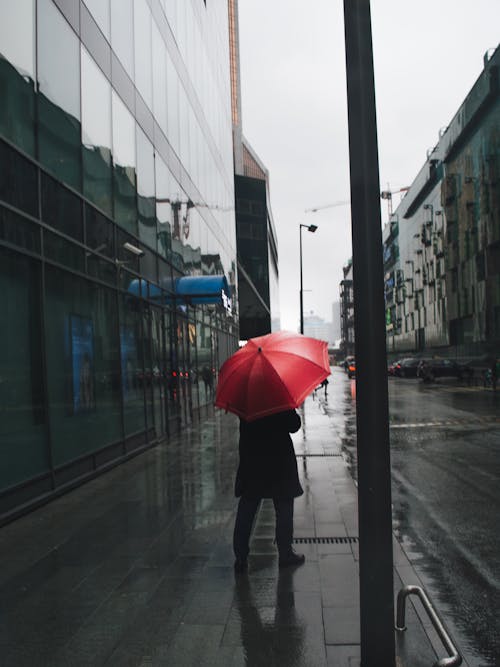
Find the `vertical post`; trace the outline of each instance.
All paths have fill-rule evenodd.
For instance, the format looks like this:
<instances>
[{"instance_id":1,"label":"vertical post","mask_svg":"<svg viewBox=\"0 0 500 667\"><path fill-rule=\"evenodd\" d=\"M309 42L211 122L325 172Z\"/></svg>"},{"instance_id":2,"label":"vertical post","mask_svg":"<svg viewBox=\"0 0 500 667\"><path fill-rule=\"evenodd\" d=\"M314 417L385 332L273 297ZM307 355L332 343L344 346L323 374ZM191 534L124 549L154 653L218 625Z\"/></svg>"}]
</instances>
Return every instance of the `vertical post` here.
<instances>
[{"instance_id":1,"label":"vertical post","mask_svg":"<svg viewBox=\"0 0 500 667\"><path fill-rule=\"evenodd\" d=\"M380 196L370 9L369 0L344 0L349 141L353 255L353 286L354 290L357 418L359 534L360 554L361 667L394 667L395 663L391 490L385 326Z\"/></svg>"},{"instance_id":2,"label":"vertical post","mask_svg":"<svg viewBox=\"0 0 500 667\"><path fill-rule=\"evenodd\" d=\"M302 223L299 226L299 239L300 237L299 246L300 272L300 333L303 334L304 332L304 326L303 303L303 282L302 259Z\"/></svg>"}]
</instances>

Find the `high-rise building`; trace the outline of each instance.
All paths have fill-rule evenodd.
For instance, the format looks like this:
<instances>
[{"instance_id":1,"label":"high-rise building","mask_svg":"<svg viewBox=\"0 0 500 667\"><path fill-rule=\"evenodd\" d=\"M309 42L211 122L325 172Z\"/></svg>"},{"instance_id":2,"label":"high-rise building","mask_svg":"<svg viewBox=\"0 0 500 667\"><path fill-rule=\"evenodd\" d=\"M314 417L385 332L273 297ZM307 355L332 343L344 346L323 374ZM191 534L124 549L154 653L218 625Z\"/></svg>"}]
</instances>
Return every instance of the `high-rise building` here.
<instances>
[{"instance_id":1,"label":"high-rise building","mask_svg":"<svg viewBox=\"0 0 500 667\"><path fill-rule=\"evenodd\" d=\"M277 236L270 203L269 174L266 168L243 134L242 127L241 95L238 40L238 0L229 0L230 22L232 109L234 144L235 194L236 202L236 235L238 262L238 293L240 337L244 340L280 329L279 308L279 281Z\"/></svg>"},{"instance_id":2,"label":"high-rise building","mask_svg":"<svg viewBox=\"0 0 500 667\"><path fill-rule=\"evenodd\" d=\"M312 312L308 315L304 315L304 335L313 338L325 341L332 345L334 341L332 334L332 328L331 323L316 315Z\"/></svg>"},{"instance_id":3,"label":"high-rise building","mask_svg":"<svg viewBox=\"0 0 500 667\"><path fill-rule=\"evenodd\" d=\"M159 441L197 416L213 398L216 368L238 345L237 262L235 220L228 7L226 2L151 0L18 0L0 3L0 285L3 300L0 333L0 514L4 518L18 508L48 497Z\"/></svg>"}]
</instances>

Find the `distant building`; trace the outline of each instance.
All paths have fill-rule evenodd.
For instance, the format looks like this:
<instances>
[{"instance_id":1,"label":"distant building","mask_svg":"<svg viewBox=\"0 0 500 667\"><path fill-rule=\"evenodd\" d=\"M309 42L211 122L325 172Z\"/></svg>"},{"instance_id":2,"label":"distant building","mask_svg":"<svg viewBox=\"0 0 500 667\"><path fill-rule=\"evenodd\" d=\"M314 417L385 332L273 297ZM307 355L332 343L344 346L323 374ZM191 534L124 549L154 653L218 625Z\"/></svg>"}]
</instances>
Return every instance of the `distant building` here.
<instances>
[{"instance_id":1,"label":"distant building","mask_svg":"<svg viewBox=\"0 0 500 667\"><path fill-rule=\"evenodd\" d=\"M387 345L389 351L421 351L441 353L451 347L454 354L473 356L494 353L500 349L500 87L500 48L490 56L485 56L484 69L447 128L440 133L437 145L429 152L425 163L383 230Z\"/></svg>"},{"instance_id":2,"label":"distant building","mask_svg":"<svg viewBox=\"0 0 500 667\"><path fill-rule=\"evenodd\" d=\"M340 304L341 343L340 347L341 353L345 356L354 355L355 349L354 324L354 305L353 282L353 276L352 259L350 259L343 269L344 278L340 284L340 295L341 299Z\"/></svg>"},{"instance_id":3,"label":"distant building","mask_svg":"<svg viewBox=\"0 0 500 667\"><path fill-rule=\"evenodd\" d=\"M236 239L238 263L238 294L240 339L244 340L280 329L279 308L279 283L277 237L270 204L269 179L268 171L242 133L241 95L239 76L238 32L237 27L237 0L229 0L230 25L232 109L234 148L234 179L236 210Z\"/></svg>"},{"instance_id":4,"label":"distant building","mask_svg":"<svg viewBox=\"0 0 500 667\"><path fill-rule=\"evenodd\" d=\"M310 315L304 315L304 335L321 340L327 341L329 344L333 345L332 329L330 322L326 322L325 320L311 312Z\"/></svg>"},{"instance_id":5,"label":"distant building","mask_svg":"<svg viewBox=\"0 0 500 667\"><path fill-rule=\"evenodd\" d=\"M338 340L341 336L341 305L340 301L335 301L332 305L332 322L331 326L332 330L332 341Z\"/></svg>"}]
</instances>

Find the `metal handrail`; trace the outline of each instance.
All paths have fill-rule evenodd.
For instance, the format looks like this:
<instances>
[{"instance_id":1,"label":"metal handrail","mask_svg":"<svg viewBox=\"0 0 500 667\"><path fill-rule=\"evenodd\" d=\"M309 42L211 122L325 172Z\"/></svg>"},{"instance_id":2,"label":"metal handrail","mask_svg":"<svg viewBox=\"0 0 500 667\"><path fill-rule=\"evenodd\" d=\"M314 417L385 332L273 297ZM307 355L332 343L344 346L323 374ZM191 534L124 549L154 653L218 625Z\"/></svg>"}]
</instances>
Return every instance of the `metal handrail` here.
<instances>
[{"instance_id":1,"label":"metal handrail","mask_svg":"<svg viewBox=\"0 0 500 667\"><path fill-rule=\"evenodd\" d=\"M449 657L443 658L435 662L433 667L453 667L462 664L462 657L453 643L436 611L426 593L421 587L413 585L407 585L399 591L397 599L397 606L396 629L399 633L406 630L405 622L406 598L410 595L417 595L419 598L447 652Z\"/></svg>"}]
</instances>

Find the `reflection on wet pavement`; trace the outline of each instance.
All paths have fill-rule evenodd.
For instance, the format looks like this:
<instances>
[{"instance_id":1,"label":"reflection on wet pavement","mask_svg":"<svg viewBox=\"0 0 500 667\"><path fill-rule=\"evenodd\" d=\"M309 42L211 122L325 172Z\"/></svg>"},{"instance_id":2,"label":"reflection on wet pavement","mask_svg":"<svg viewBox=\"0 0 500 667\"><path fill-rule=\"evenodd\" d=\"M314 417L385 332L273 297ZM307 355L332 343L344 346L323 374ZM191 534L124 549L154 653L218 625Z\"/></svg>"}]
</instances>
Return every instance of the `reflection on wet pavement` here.
<instances>
[{"instance_id":1,"label":"reflection on wet pavement","mask_svg":"<svg viewBox=\"0 0 500 667\"><path fill-rule=\"evenodd\" d=\"M497 615L500 608L500 574L498 568L500 537L497 529L500 510L500 396L477 387L464 387L450 381L427 385L416 380L389 378L390 435L393 485L392 489L394 527L399 541L427 587L460 644L470 666L500 665L500 635ZM335 422L342 444L342 453L354 476L356 469L356 422L350 382L339 370L336 402L330 401L323 407Z\"/></svg>"}]
</instances>

